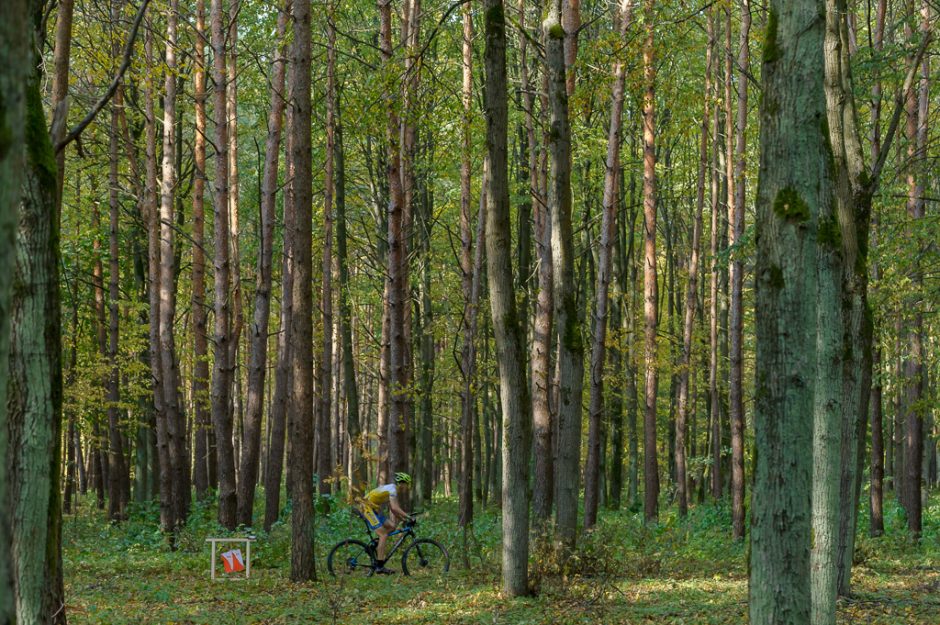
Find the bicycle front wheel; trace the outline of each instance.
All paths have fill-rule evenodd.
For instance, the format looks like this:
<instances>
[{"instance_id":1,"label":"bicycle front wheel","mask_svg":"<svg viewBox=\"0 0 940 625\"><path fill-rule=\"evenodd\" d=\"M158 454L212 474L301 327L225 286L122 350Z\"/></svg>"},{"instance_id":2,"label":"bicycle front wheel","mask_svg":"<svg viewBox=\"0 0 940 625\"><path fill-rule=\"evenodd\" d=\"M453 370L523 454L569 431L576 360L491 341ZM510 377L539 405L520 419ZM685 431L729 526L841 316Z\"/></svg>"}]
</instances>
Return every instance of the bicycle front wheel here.
<instances>
[{"instance_id":1,"label":"bicycle front wheel","mask_svg":"<svg viewBox=\"0 0 940 625\"><path fill-rule=\"evenodd\" d=\"M375 564L371 550L368 545L360 541L349 539L336 544L329 553L327 561L327 566L331 576L343 576L356 575L369 576L373 574Z\"/></svg>"},{"instance_id":2,"label":"bicycle front wheel","mask_svg":"<svg viewBox=\"0 0 940 625\"><path fill-rule=\"evenodd\" d=\"M446 549L436 541L429 539L417 539L405 551L402 558L402 569L404 574L416 577L432 577L445 575L449 569L450 560Z\"/></svg>"}]
</instances>

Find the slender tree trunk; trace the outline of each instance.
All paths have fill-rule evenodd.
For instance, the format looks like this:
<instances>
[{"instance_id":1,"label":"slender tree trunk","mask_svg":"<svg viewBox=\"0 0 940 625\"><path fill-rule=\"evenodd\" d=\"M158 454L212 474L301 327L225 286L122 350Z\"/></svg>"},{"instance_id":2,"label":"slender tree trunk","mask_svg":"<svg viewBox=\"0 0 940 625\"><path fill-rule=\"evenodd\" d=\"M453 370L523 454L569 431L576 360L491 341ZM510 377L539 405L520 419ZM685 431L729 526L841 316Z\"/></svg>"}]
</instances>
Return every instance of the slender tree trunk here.
<instances>
[{"instance_id":1,"label":"slender tree trunk","mask_svg":"<svg viewBox=\"0 0 940 625\"><path fill-rule=\"evenodd\" d=\"M729 389L729 417L731 433L732 536L736 540L743 540L745 515L744 433L745 423L743 392L743 291L744 263L739 253L735 253L729 267L730 296L729 311L729 346L730 366ZM750 63L750 0L741 0L741 20L738 59L736 141L734 148L733 177L734 193L729 211L729 246L736 246L744 236L744 224L746 193L745 167L746 163L749 67Z\"/></svg>"},{"instance_id":2,"label":"slender tree trunk","mask_svg":"<svg viewBox=\"0 0 940 625\"><path fill-rule=\"evenodd\" d=\"M270 414L271 430L265 474L265 505L264 526L267 532L278 518L280 511L280 494L283 471L286 432L294 432L289 418L289 390L292 386L292 342L291 338L294 278L292 252L292 240L295 223L293 194L291 190L293 175L293 164L292 113L290 108L287 112L286 163L286 175L287 183L283 200L283 229L284 235L281 279L282 287L280 314L280 327L277 339L277 361L275 367L275 383ZM292 3L284 9L288 22L292 15ZM289 83L287 103L292 102L293 85ZM291 477L288 471L287 487L290 493Z\"/></svg>"},{"instance_id":3,"label":"slender tree trunk","mask_svg":"<svg viewBox=\"0 0 940 625\"><path fill-rule=\"evenodd\" d=\"M600 495L601 463L601 425L604 407L603 381L606 352L610 281L612 268L612 253L617 225L616 215L618 206L618 178L620 171L620 146L626 70L624 63L618 60L613 67L614 83L612 88L610 122L608 134L600 242L595 292L595 306L593 324L593 342L591 354L591 377L588 450L585 471L585 530L595 526ZM631 0L621 0L617 19L617 32L623 40L631 23L633 6Z\"/></svg>"},{"instance_id":4,"label":"slender tree trunk","mask_svg":"<svg viewBox=\"0 0 940 625\"><path fill-rule=\"evenodd\" d=\"M165 80L161 198L159 215L160 231L160 302L159 335L164 397L164 406L169 444L169 456L174 485L172 491L173 525L178 526L185 522L189 507L189 477L186 438L185 417L179 404L179 373L175 349L174 327L176 308L176 283L174 254L175 224L174 205L177 180L176 161L176 94L177 90L176 53L178 1L172 0L167 12L166 76Z\"/></svg>"},{"instance_id":5,"label":"slender tree trunk","mask_svg":"<svg viewBox=\"0 0 940 625\"><path fill-rule=\"evenodd\" d=\"M696 212L694 221L689 264L689 275L686 292L686 302L684 312L681 361L679 367L679 384L676 427L676 438L675 453L677 494L680 516L685 516L688 511L688 481L686 455L686 439L689 410L690 382L693 332L697 301L700 244L702 232L702 221L707 173L711 109L710 103L711 79L713 69L714 31L714 21L712 12L709 13L707 26L708 44L706 52L706 65L704 87L702 126L701 132L697 189Z\"/></svg>"},{"instance_id":6,"label":"slender tree trunk","mask_svg":"<svg viewBox=\"0 0 940 625\"><path fill-rule=\"evenodd\" d=\"M327 9L330 23L327 45L326 142L326 160L324 170L323 241L321 282L321 305L322 341L319 361L316 424L318 492L327 495L331 489L330 477L334 468L331 456L331 440L330 433L333 345L332 267L333 263L333 212L335 145L336 59L334 18L335 4L330 2Z\"/></svg>"},{"instance_id":7,"label":"slender tree trunk","mask_svg":"<svg viewBox=\"0 0 940 625\"><path fill-rule=\"evenodd\" d=\"M249 329L250 337L247 408L244 428L237 502L237 523L251 527L253 516L255 487L257 483L262 430L263 396L267 366L268 331L271 297L273 248L281 133L285 105L284 86L286 67L283 46L287 25L287 9L281 9L278 16L276 40L278 44L272 65L270 99L268 118L268 133L265 145L265 156L260 203L261 223L260 250L258 256L258 271L253 319Z\"/></svg>"},{"instance_id":8,"label":"slender tree trunk","mask_svg":"<svg viewBox=\"0 0 940 625\"><path fill-rule=\"evenodd\" d=\"M822 124L815 120L825 119L823 43L825 25L818 18L820 6L815 0L771 1L763 58L761 152L757 202L756 320L757 338L755 424L756 458L752 510L749 618L754 625L777 623L810 624L810 549L812 541L812 431L816 368L816 304L817 224L820 214L832 213L831 182Z\"/></svg>"},{"instance_id":9,"label":"slender tree trunk","mask_svg":"<svg viewBox=\"0 0 940 625\"><path fill-rule=\"evenodd\" d=\"M311 254L312 232L311 93L311 0L294 0L292 5L293 29L290 69L292 123L290 127L293 177L291 188L293 208L295 212L291 245L294 272L291 323L291 368L294 372L290 398L290 408L292 416L290 463L296 467L292 474L292 512L291 577L293 581L315 580L314 522L313 487L309 472L312 468L313 430L309 415L313 415L313 351L311 293L312 259Z\"/></svg>"},{"instance_id":10,"label":"slender tree trunk","mask_svg":"<svg viewBox=\"0 0 940 625\"><path fill-rule=\"evenodd\" d=\"M197 498L202 501L208 496L210 481L208 431L211 426L208 404L209 363L208 358L207 311L205 296L205 216L204 207L206 176L206 117L205 0L197 0L196 9L195 64L194 69L195 132L194 140L193 221L192 271L193 359L192 389L195 429L195 441L193 479Z\"/></svg>"},{"instance_id":11,"label":"slender tree trunk","mask_svg":"<svg viewBox=\"0 0 940 625\"><path fill-rule=\"evenodd\" d=\"M551 109L551 130L548 136L551 170L547 201L552 223L551 230L553 273L554 318L556 322L559 349L559 370L560 402L558 408L558 435L555 471L556 528L559 545L565 552L573 549L576 542L578 506L584 345L578 320L574 279L570 138L564 52L565 31L561 24L563 0L553 0L547 19L543 24L543 33L546 49L546 71L549 76L549 98Z\"/></svg>"},{"instance_id":12,"label":"slender tree trunk","mask_svg":"<svg viewBox=\"0 0 940 625\"><path fill-rule=\"evenodd\" d=\"M657 329L657 304L658 300L656 240L656 215L657 209L656 186L655 97L654 32L654 5L652 0L644 0L644 10L645 40L643 53L645 89L643 103L643 151L644 173L643 177L645 250L644 270L645 362L644 463L644 515L647 522L655 521L658 515L659 480L656 441L656 410L658 382L656 333Z\"/></svg>"},{"instance_id":13,"label":"slender tree trunk","mask_svg":"<svg viewBox=\"0 0 940 625\"><path fill-rule=\"evenodd\" d=\"M473 273L472 249L473 243L471 227L471 152L472 94L473 78L472 74L473 30L471 8L467 3L462 10L462 94L463 116L461 166L461 203L460 224L461 246L461 283L464 305L461 327L463 340L461 352L461 371L463 378L463 386L461 396L461 440L462 446L459 497L460 511L458 525L464 528L462 556L465 568L469 568L467 536L473 521L473 438L475 410L476 406L474 389L475 351L475 337L471 330L476 328L477 311L473 290L474 284L479 284L479 277ZM481 248L485 241L477 237L477 249ZM486 183L484 178L482 185L484 191Z\"/></svg>"},{"instance_id":14,"label":"slender tree trunk","mask_svg":"<svg viewBox=\"0 0 940 625\"><path fill-rule=\"evenodd\" d=\"M223 527L234 529L236 525L236 487L231 402L233 363L231 359L234 349L230 344L232 340L230 293L230 244L229 167L228 152L230 146L228 132L225 20L222 0L211 0L211 42L214 60L213 70L215 134L214 223L215 262L214 267L214 365L211 389L211 406L216 446L219 500L218 521Z\"/></svg>"}]
</instances>

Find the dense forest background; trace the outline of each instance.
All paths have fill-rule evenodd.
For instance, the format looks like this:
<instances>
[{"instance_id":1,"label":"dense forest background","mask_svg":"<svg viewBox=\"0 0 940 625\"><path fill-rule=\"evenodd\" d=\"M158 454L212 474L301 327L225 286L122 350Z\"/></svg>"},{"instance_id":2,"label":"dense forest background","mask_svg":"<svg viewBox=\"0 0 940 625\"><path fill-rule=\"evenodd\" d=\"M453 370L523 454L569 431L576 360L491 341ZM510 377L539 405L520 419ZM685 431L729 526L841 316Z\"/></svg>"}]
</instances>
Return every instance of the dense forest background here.
<instances>
[{"instance_id":1,"label":"dense forest background","mask_svg":"<svg viewBox=\"0 0 940 625\"><path fill-rule=\"evenodd\" d=\"M315 532L336 533L335 512L399 470L415 476L407 507L446 510L431 525L454 535L455 560L470 565L488 531L500 533L503 594L530 595L533 572L564 575L602 542L588 530L630 515L617 532L647 532L690 516L703 535L725 537L738 563L748 534L752 621L774 623L773 610L802 601L816 623L835 622L835 595L851 595L853 563L889 528L923 556L940 537L929 494L939 483L938 178L936 174L935 6L926 0L760 2L328 0L269 3L250 0L12 1L3 44L3 199L19 209L19 227L0 222L0 321L11 324L10 343L0 342L9 425L0 429L11 517L3 524L20 623L63 621L62 518L69 545L83 544L81 513L96 506L94 527L160 527L156 550L192 549L193 530L278 533L289 525L290 579L315 579ZM792 581L793 597L765 607L759 589ZM815 572L784 571L795 552Z\"/></svg>"}]
</instances>

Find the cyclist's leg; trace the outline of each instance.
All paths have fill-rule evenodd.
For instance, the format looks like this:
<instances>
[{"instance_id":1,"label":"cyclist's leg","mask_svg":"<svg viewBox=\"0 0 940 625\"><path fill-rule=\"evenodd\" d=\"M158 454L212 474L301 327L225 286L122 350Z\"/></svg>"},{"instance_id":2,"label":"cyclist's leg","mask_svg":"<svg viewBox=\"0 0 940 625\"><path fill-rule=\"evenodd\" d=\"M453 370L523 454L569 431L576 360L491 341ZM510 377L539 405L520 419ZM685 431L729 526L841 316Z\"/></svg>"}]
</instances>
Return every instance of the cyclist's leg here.
<instances>
[{"instance_id":1,"label":"cyclist's leg","mask_svg":"<svg viewBox=\"0 0 940 625\"><path fill-rule=\"evenodd\" d=\"M386 519L382 526L381 526L375 530L378 536L377 557L380 563L384 564L385 558L387 540L389 533L395 530L395 523L390 519Z\"/></svg>"}]
</instances>

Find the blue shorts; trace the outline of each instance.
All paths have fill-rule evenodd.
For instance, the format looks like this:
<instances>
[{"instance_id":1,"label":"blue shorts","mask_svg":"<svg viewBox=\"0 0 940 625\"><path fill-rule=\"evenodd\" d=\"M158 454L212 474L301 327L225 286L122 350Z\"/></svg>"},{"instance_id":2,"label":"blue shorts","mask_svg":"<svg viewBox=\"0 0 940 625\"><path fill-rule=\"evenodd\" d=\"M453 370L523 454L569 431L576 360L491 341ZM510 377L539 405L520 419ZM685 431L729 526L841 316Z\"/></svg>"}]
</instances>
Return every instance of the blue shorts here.
<instances>
[{"instance_id":1,"label":"blue shorts","mask_svg":"<svg viewBox=\"0 0 940 625\"><path fill-rule=\"evenodd\" d=\"M362 515L370 530L375 530L383 526L388 517L376 511L370 514L371 511L362 510ZM373 522L373 517L374 519L377 522Z\"/></svg>"}]
</instances>

